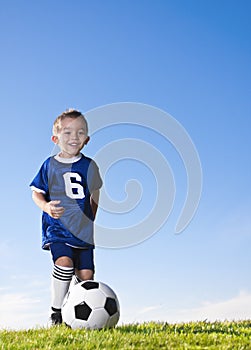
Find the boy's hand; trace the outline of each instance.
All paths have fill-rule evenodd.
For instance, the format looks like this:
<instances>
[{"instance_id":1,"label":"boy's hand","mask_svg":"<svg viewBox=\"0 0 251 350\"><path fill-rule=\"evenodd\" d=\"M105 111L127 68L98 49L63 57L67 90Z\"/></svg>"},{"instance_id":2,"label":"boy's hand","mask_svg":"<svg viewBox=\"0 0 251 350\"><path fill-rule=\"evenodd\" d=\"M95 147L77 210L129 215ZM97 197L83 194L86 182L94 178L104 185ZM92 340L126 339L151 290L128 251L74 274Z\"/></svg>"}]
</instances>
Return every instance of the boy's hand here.
<instances>
[{"instance_id":1,"label":"boy's hand","mask_svg":"<svg viewBox=\"0 0 251 350\"><path fill-rule=\"evenodd\" d=\"M52 200L54 201L47 202L44 207L44 211L48 213L49 215L55 219L59 219L63 214L65 210L64 207L59 207L58 205L60 202L60 200Z\"/></svg>"}]
</instances>

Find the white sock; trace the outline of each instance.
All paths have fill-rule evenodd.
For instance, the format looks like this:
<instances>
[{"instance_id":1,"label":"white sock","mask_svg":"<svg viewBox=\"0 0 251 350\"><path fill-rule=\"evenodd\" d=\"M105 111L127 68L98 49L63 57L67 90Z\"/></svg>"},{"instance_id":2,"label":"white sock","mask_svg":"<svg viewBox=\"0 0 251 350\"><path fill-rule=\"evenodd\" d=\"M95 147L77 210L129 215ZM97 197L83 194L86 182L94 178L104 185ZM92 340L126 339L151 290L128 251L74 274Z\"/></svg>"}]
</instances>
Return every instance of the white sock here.
<instances>
[{"instance_id":1,"label":"white sock","mask_svg":"<svg viewBox=\"0 0 251 350\"><path fill-rule=\"evenodd\" d=\"M70 283L69 290L70 292L72 287L73 288L76 284L77 284L83 281L81 280L75 275L74 274Z\"/></svg>"},{"instance_id":2,"label":"white sock","mask_svg":"<svg viewBox=\"0 0 251 350\"><path fill-rule=\"evenodd\" d=\"M60 310L62 306L63 302L65 296L68 291L71 280L74 273L74 268L72 267L66 267L55 265L52 273L51 288L52 295L51 304L52 309L56 309Z\"/></svg>"}]
</instances>

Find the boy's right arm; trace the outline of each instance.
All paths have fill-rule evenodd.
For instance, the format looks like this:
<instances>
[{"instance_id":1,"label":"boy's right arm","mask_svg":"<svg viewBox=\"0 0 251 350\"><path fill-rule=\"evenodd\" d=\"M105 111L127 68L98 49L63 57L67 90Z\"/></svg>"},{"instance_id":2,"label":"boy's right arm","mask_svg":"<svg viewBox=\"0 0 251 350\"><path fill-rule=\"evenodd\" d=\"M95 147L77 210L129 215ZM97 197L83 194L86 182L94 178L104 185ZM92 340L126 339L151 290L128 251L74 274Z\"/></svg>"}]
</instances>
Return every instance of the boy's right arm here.
<instances>
[{"instance_id":1,"label":"boy's right arm","mask_svg":"<svg viewBox=\"0 0 251 350\"><path fill-rule=\"evenodd\" d=\"M55 200L48 202L46 200L43 194L44 193L37 192L33 190L32 193L32 198L35 203L40 209L48 214L55 219L59 219L63 214L65 209L63 207L59 207L58 205L60 202L59 200Z\"/></svg>"}]
</instances>

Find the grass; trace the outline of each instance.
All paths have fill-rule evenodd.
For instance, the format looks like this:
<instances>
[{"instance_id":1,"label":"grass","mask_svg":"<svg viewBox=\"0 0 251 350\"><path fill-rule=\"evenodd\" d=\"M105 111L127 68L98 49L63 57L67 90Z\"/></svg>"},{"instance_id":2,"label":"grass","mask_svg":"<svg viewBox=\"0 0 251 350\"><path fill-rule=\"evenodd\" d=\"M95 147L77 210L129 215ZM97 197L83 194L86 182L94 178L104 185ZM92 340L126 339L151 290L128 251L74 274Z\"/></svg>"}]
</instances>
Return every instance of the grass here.
<instances>
[{"instance_id":1,"label":"grass","mask_svg":"<svg viewBox=\"0 0 251 350\"><path fill-rule=\"evenodd\" d=\"M215 322L211 323L206 321L175 324L161 323L156 323L152 322L148 323L119 326L114 329L94 330L72 330L63 325L48 329L35 329L19 331L0 330L0 349L21 349L25 350L48 349L58 350L67 349L74 349L97 350L101 349L114 350L140 349L145 350L150 349L154 350L163 349L203 349L238 350L251 349L251 319L250 321L228 322Z\"/></svg>"}]
</instances>

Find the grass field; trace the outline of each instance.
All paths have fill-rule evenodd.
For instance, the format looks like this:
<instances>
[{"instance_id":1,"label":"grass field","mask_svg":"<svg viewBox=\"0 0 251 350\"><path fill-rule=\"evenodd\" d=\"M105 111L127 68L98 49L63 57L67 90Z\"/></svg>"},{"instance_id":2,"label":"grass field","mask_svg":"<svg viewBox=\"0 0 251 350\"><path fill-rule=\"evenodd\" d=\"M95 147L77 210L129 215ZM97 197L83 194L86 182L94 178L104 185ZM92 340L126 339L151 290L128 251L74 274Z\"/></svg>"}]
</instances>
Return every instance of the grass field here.
<instances>
[{"instance_id":1,"label":"grass field","mask_svg":"<svg viewBox=\"0 0 251 350\"><path fill-rule=\"evenodd\" d=\"M126 325L117 327L115 329L99 330L72 330L63 325L49 329L36 329L21 331L14 331L0 330L0 349L21 349L26 350L30 349L34 350L39 349L72 349L76 350L103 349L111 350L136 349L150 349L154 350L163 349L203 349L238 350L251 349L251 319L250 321L230 322L196 322L176 324L160 323L150 323Z\"/></svg>"}]
</instances>

